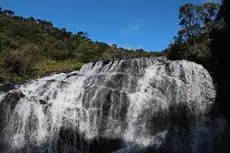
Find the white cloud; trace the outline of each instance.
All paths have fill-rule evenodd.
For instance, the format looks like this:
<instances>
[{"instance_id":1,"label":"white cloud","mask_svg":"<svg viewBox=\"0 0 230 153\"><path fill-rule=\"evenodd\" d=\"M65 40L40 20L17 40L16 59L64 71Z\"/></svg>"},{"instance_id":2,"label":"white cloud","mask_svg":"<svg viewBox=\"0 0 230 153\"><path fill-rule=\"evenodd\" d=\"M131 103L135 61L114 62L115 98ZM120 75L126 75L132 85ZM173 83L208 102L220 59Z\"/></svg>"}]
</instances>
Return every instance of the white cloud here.
<instances>
[{"instance_id":1,"label":"white cloud","mask_svg":"<svg viewBox=\"0 0 230 153\"><path fill-rule=\"evenodd\" d=\"M121 30L120 31L120 36L124 36L123 37L127 36L132 35L132 34L137 32L140 31L141 27L141 25L139 24L133 24L131 25L130 25Z\"/></svg>"}]
</instances>

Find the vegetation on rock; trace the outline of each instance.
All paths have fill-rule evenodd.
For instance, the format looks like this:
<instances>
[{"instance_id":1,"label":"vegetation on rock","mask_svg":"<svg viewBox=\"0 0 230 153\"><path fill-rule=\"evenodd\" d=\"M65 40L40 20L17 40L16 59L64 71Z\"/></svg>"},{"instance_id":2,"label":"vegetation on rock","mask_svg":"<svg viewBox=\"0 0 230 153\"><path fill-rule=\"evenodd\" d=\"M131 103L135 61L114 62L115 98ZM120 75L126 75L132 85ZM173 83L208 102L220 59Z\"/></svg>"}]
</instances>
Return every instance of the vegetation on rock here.
<instances>
[{"instance_id":1,"label":"vegetation on rock","mask_svg":"<svg viewBox=\"0 0 230 153\"><path fill-rule=\"evenodd\" d=\"M228 103L229 99L228 91L230 91L230 76L228 70L228 66L230 63L227 55L230 49L230 2L227 0L223 0L221 5L213 3L206 3L201 5L186 4L180 7L179 14L180 24L181 28L177 35L174 39L174 43L170 45L166 50L167 56L169 59L176 60L185 59L189 60L194 61L201 64L208 69L212 76L216 85L217 94L216 101L216 108L226 117L230 120L230 112L229 114L230 107Z\"/></svg>"},{"instance_id":2,"label":"vegetation on rock","mask_svg":"<svg viewBox=\"0 0 230 153\"><path fill-rule=\"evenodd\" d=\"M212 55L209 46L211 39L210 34L213 29L222 28L222 24L217 24L215 21L216 18L219 10L220 5L215 3L205 3L201 5L186 4L182 5L179 10L180 29L177 36L175 37L174 38L174 43L170 45L168 49L167 50L167 55L169 59L185 59L189 60L194 61L203 65L207 68L209 69L211 65L211 61Z\"/></svg>"},{"instance_id":3,"label":"vegetation on rock","mask_svg":"<svg viewBox=\"0 0 230 153\"><path fill-rule=\"evenodd\" d=\"M163 52L159 53L153 52L147 52L142 49L130 50L122 48L118 48L115 44L111 45L102 42L92 41L87 34L81 31L75 34L68 32L65 28L61 29L54 27L51 22L33 18L33 17L26 18L15 16L14 12L10 10L4 10L0 9L0 82L10 82L21 81L27 79L39 77L55 72L66 72L78 69L85 63L92 61L103 60L107 60L119 58L138 57L160 56L164 55L173 60L187 59L201 64L209 70L213 77L216 85L217 93L217 107L224 115L230 119L228 101L229 97L227 92L230 91L230 79L227 66L230 65L227 54L230 49L230 1L224 0L222 4L210 3L205 3L201 5L185 4L180 7L179 11L180 29L172 44Z\"/></svg>"}]
</instances>

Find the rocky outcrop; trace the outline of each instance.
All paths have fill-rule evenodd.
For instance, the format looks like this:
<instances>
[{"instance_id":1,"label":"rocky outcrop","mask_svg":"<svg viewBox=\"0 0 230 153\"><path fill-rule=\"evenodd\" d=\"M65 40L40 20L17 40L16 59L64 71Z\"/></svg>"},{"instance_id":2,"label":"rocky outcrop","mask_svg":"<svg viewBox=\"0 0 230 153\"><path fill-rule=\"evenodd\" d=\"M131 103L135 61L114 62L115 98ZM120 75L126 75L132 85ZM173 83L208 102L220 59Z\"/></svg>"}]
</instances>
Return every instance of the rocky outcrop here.
<instances>
[{"instance_id":1,"label":"rocky outcrop","mask_svg":"<svg viewBox=\"0 0 230 153\"><path fill-rule=\"evenodd\" d=\"M170 61L166 59L146 58L134 58L130 59L124 59L102 62L89 63L83 66L80 71L76 71L69 74L62 73L46 77L23 84L12 90L6 90L0 94L0 107L3 114L1 119L4 123L1 129L1 143L0 153L28 153L32 152L41 153L60 153L64 152L69 153L92 153L96 152L107 153L111 152L116 153L148 153L152 152L171 153L210 153L217 152L226 153L229 151L227 146L229 133L227 133L228 124L223 118L210 116L209 113L215 100L215 91L212 79L207 71L202 66L192 62L184 61Z\"/></svg>"}]
</instances>

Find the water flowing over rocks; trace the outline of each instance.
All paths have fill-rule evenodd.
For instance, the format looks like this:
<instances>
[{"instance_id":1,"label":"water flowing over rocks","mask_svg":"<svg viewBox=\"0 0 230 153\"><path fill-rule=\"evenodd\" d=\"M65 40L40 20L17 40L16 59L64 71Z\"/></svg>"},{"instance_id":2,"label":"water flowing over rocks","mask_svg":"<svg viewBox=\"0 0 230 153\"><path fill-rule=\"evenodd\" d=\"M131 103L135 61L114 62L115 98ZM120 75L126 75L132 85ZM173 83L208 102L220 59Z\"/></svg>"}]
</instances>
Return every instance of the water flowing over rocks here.
<instances>
[{"instance_id":1,"label":"water flowing over rocks","mask_svg":"<svg viewBox=\"0 0 230 153\"><path fill-rule=\"evenodd\" d=\"M230 151L228 148L228 132L229 124L222 117L213 117L208 115L212 107L215 100L215 91L212 79L207 71L202 66L192 62L184 61L169 61L165 59L149 58L134 58L111 61L90 63L83 66L81 70L72 72L68 74L62 73L46 77L16 86L0 86L0 153L111 153L203 153L226 153Z\"/></svg>"}]
</instances>

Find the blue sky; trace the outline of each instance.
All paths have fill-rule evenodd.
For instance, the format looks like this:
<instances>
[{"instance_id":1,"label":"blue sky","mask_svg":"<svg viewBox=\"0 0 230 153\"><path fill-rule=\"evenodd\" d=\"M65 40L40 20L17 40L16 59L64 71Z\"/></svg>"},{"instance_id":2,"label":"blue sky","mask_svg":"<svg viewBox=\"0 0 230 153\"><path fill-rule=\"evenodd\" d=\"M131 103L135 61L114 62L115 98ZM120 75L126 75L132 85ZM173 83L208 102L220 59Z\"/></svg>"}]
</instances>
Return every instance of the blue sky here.
<instances>
[{"instance_id":1,"label":"blue sky","mask_svg":"<svg viewBox=\"0 0 230 153\"><path fill-rule=\"evenodd\" d=\"M105 42L110 44L115 43L120 47L129 48L143 48L150 51L160 51L164 49L172 42L172 38L176 35L179 27L178 24L178 10L180 6L186 2L190 2L196 4L200 4L208 0L1 0L0 6L5 9L12 9L17 15L26 17L33 16L33 17L50 21L56 26L61 28L65 28L69 31L75 33L79 31L83 31L88 33L91 39Z\"/></svg>"}]
</instances>

